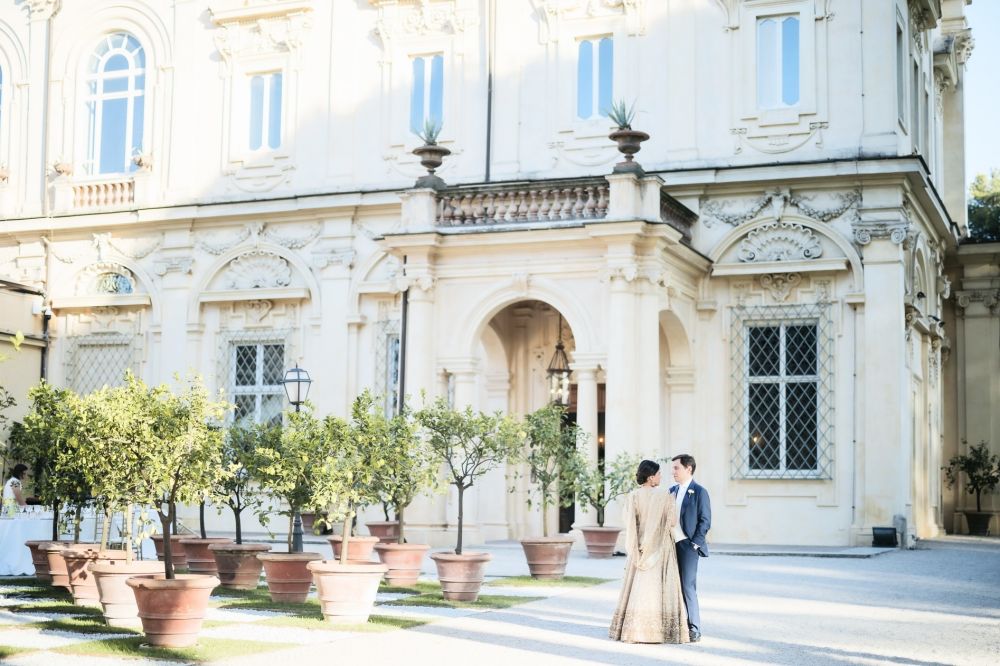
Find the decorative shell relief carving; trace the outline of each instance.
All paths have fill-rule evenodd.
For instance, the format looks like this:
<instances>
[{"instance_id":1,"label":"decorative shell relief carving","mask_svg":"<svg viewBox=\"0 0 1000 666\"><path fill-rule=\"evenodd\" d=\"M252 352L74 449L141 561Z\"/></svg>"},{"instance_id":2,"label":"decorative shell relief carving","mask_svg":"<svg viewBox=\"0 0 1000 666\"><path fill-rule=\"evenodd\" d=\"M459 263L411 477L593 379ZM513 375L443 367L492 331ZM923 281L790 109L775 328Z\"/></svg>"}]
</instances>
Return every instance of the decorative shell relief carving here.
<instances>
[{"instance_id":1,"label":"decorative shell relief carving","mask_svg":"<svg viewBox=\"0 0 1000 666\"><path fill-rule=\"evenodd\" d=\"M799 273L775 274L766 274L759 276L759 279L761 287L768 290L775 301L780 302L786 301L792 290L798 286L801 282L801 277Z\"/></svg>"},{"instance_id":2,"label":"decorative shell relief carving","mask_svg":"<svg viewBox=\"0 0 1000 666\"><path fill-rule=\"evenodd\" d=\"M291 268L286 260L274 253L256 250L246 253L234 259L227 265L225 283L228 288L236 289L278 288L289 286L291 282Z\"/></svg>"},{"instance_id":3,"label":"decorative shell relief carving","mask_svg":"<svg viewBox=\"0 0 1000 666\"><path fill-rule=\"evenodd\" d=\"M737 256L740 262L759 262L809 260L819 258L822 254L822 245L812 230L799 224L772 222L751 231L740 243Z\"/></svg>"}]
</instances>

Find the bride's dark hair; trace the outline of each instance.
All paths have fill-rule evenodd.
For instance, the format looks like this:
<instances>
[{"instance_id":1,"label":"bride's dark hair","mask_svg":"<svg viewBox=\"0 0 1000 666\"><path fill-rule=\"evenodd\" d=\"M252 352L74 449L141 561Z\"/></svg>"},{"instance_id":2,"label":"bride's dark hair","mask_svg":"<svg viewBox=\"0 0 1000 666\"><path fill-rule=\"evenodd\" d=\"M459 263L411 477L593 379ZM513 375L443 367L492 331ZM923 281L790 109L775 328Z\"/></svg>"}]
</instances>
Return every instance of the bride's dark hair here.
<instances>
[{"instance_id":1,"label":"bride's dark hair","mask_svg":"<svg viewBox=\"0 0 1000 666\"><path fill-rule=\"evenodd\" d=\"M659 464L650 460L642 460L637 469L636 476L636 480L639 485L645 484L648 478L656 474L660 468Z\"/></svg>"}]
</instances>

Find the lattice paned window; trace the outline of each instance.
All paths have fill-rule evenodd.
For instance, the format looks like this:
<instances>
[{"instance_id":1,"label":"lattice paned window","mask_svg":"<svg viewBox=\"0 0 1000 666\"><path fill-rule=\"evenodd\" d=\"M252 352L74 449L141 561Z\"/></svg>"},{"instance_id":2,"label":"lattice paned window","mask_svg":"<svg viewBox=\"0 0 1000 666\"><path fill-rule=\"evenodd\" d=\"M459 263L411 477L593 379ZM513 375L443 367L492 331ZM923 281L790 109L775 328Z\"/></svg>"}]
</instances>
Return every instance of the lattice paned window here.
<instances>
[{"instance_id":1,"label":"lattice paned window","mask_svg":"<svg viewBox=\"0 0 1000 666\"><path fill-rule=\"evenodd\" d=\"M233 417L235 422L280 424L286 396L281 382L285 371L285 343L281 338L268 337L230 338L225 345L225 353L227 362L228 398L235 406Z\"/></svg>"},{"instance_id":2,"label":"lattice paned window","mask_svg":"<svg viewBox=\"0 0 1000 666\"><path fill-rule=\"evenodd\" d=\"M399 406L400 355L401 349L399 326L399 320L381 321L377 329L379 338L376 347L375 371L380 393L383 395L385 412L388 416L395 414Z\"/></svg>"},{"instance_id":3,"label":"lattice paned window","mask_svg":"<svg viewBox=\"0 0 1000 666\"><path fill-rule=\"evenodd\" d=\"M833 338L828 305L805 305L740 307L734 310L731 349L733 376L732 466L734 478L797 478L832 479L833 413Z\"/></svg>"},{"instance_id":4,"label":"lattice paned window","mask_svg":"<svg viewBox=\"0 0 1000 666\"><path fill-rule=\"evenodd\" d=\"M88 336L78 336L70 340L70 360L67 376L71 389L80 394L88 394L105 386L117 386L123 384L126 371L130 369L136 372L133 340L132 336L117 334L97 334Z\"/></svg>"}]
</instances>

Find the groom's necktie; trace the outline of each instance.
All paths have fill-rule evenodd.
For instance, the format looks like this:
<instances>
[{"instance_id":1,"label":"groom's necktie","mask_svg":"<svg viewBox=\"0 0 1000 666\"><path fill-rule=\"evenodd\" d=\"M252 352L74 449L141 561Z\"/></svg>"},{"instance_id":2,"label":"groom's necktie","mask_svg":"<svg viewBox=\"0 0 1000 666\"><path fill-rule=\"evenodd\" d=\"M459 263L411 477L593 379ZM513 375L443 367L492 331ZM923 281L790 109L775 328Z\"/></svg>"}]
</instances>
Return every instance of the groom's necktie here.
<instances>
[{"instance_id":1,"label":"groom's necktie","mask_svg":"<svg viewBox=\"0 0 1000 666\"><path fill-rule=\"evenodd\" d=\"M679 484L675 484L675 485L671 487L669 491L672 495L676 496L679 488Z\"/></svg>"}]
</instances>

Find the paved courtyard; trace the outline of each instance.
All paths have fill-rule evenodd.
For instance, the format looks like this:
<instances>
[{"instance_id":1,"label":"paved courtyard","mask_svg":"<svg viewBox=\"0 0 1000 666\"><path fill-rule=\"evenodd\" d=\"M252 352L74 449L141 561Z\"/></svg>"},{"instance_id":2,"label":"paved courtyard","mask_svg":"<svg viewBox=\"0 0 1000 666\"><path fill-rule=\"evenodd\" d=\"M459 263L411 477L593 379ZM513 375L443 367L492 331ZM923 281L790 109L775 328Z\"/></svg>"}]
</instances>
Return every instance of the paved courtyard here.
<instances>
[{"instance_id":1,"label":"paved courtyard","mask_svg":"<svg viewBox=\"0 0 1000 666\"><path fill-rule=\"evenodd\" d=\"M703 561L699 579L705 637L700 644L681 646L624 645L606 640L607 623L616 601L623 558L595 562L575 553L567 573L613 580L596 586L563 588L507 587L499 577L485 591L494 595L544 597L536 601L498 609L393 606L400 594L380 593L377 615L431 621L415 627L384 632L347 632L292 625L271 612L235 607L214 607L203 635L211 639L281 644L280 648L215 662L230 664L333 664L349 656L370 665L396 663L401 658L411 664L469 663L478 666L501 664L506 666L590 664L897 664L1000 664L1000 540L956 537L921 543L917 550L882 552L865 549L810 549L805 557L801 549L750 549L717 547L719 554ZM54 630L15 628L18 623L44 618L44 614L14 613L0 607L0 648L20 646L36 649L7 657L2 662L21 666L71 663L75 666L111 666L162 663L177 665L177 661L82 656L72 646L103 637ZM527 573L518 544L500 543L487 548L495 555L489 572L496 577ZM14 607L13 594L0 592L0 606Z\"/></svg>"}]
</instances>

